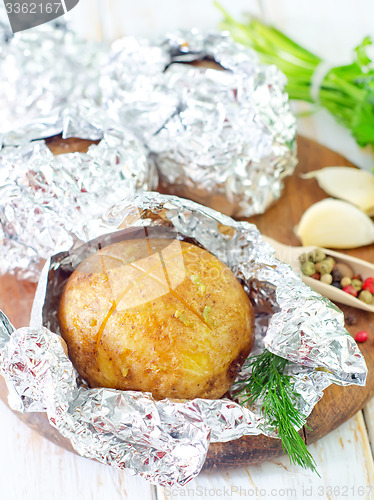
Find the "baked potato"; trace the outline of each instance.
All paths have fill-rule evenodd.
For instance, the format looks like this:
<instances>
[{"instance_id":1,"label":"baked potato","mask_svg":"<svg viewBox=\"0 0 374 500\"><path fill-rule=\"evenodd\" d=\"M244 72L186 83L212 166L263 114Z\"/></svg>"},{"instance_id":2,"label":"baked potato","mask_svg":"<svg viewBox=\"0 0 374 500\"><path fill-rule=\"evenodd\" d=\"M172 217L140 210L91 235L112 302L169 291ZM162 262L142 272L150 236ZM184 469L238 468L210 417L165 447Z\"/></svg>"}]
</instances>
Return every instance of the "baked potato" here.
<instances>
[{"instance_id":1,"label":"baked potato","mask_svg":"<svg viewBox=\"0 0 374 500\"><path fill-rule=\"evenodd\" d=\"M103 386L117 389L150 392L156 398L191 399L195 397L213 399L222 397L232 384L253 343L253 324L254 314L248 297L240 283L227 266L207 251L193 244L178 240L146 238L122 241L105 247L82 262L68 279L61 299L58 314L61 333L68 346L69 356L81 376L93 387Z\"/></svg>"}]
</instances>

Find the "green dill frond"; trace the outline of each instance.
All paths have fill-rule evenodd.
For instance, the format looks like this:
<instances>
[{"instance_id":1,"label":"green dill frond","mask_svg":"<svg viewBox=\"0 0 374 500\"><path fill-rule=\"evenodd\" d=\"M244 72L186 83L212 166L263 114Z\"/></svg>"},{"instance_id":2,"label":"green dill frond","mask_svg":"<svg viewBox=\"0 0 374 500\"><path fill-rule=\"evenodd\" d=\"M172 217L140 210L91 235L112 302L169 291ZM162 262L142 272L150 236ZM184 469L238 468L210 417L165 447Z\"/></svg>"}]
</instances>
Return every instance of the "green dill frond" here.
<instances>
[{"instance_id":1,"label":"green dill frond","mask_svg":"<svg viewBox=\"0 0 374 500\"><path fill-rule=\"evenodd\" d=\"M241 404L248 406L261 402L263 415L266 420L275 430L281 440L284 451L288 454L290 462L312 470L318 474L315 461L309 452L302 438L296 429L300 429L305 424L305 417L294 407L298 395L293 389L291 376L284 374L288 361L271 353L265 349L262 354L252 357L250 365L253 372L240 393Z\"/></svg>"}]
</instances>

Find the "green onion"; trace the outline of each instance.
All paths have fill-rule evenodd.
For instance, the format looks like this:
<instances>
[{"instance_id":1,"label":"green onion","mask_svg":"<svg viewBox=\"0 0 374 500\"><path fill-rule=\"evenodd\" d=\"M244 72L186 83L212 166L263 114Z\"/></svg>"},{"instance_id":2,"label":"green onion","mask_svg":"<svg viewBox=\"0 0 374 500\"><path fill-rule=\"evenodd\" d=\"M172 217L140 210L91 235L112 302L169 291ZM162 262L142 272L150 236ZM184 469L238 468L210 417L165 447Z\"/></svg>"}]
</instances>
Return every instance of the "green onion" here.
<instances>
[{"instance_id":1,"label":"green onion","mask_svg":"<svg viewBox=\"0 0 374 500\"><path fill-rule=\"evenodd\" d=\"M273 27L266 25L254 18L242 23L235 20L229 14L219 3L214 2L224 16L224 20L220 24L221 29L229 31L235 40L256 50L262 62L269 64L274 64L286 75L288 82L286 89L291 99L301 100L320 105L327 109L336 119L340 123L349 129L359 146L374 145L374 65L366 50L374 42L370 37L366 37L360 45L355 48L355 60L349 65L335 67L329 71L324 78L319 89L318 102L314 102L311 92L314 71L321 62L320 58L301 46Z\"/></svg>"}]
</instances>

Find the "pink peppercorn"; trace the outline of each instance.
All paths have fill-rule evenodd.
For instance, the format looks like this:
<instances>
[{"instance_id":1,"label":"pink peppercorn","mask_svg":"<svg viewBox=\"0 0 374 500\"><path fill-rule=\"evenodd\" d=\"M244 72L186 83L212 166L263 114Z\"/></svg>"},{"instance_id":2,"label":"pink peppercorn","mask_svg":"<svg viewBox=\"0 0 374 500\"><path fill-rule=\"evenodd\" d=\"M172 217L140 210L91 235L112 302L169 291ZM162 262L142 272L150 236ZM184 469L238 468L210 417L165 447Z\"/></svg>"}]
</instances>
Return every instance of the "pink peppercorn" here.
<instances>
[{"instance_id":1,"label":"pink peppercorn","mask_svg":"<svg viewBox=\"0 0 374 500\"><path fill-rule=\"evenodd\" d=\"M366 290L373 294L374 294L374 278L370 277L366 279L363 284L362 287L363 290Z\"/></svg>"},{"instance_id":2,"label":"pink peppercorn","mask_svg":"<svg viewBox=\"0 0 374 500\"><path fill-rule=\"evenodd\" d=\"M358 292L357 291L352 285L349 285L343 288L344 293L345 292L348 293L353 296L356 297L357 297Z\"/></svg>"},{"instance_id":3,"label":"pink peppercorn","mask_svg":"<svg viewBox=\"0 0 374 500\"><path fill-rule=\"evenodd\" d=\"M365 342L368 338L368 333L365 331L359 331L355 336L355 341L360 343Z\"/></svg>"}]
</instances>

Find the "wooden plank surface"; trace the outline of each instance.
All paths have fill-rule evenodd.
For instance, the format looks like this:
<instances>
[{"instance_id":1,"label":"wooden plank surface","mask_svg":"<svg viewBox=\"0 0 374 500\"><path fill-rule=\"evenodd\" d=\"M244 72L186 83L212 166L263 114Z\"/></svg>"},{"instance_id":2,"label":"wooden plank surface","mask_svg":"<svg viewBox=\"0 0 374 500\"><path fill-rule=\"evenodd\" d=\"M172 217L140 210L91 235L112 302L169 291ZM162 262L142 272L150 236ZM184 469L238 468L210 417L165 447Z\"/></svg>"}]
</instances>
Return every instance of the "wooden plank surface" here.
<instances>
[{"instance_id":1,"label":"wooden plank surface","mask_svg":"<svg viewBox=\"0 0 374 500\"><path fill-rule=\"evenodd\" d=\"M293 229L306 209L315 202L327 197L326 193L320 189L316 180L302 180L300 174L331 165L342 165L353 166L350 162L338 154L306 138L299 137L298 142L299 164L293 176L286 180L283 196L264 214L247 219L255 224L263 234L270 236L282 243L296 246L301 244L294 234ZM366 387L342 387L333 385L326 389L323 399L316 406L309 418L303 433L305 441L309 445L340 425L365 406L374 394L374 315L370 313L339 304L345 315L347 329L353 335L362 329L369 332L369 341L359 345L365 357L369 370ZM263 436L245 436L239 440L223 444L217 443L211 445L205 466L207 468L228 467L233 463L240 464L260 462L282 453L281 442L268 439ZM351 255L374 262L374 244L345 252Z\"/></svg>"},{"instance_id":2,"label":"wooden plank surface","mask_svg":"<svg viewBox=\"0 0 374 500\"><path fill-rule=\"evenodd\" d=\"M154 496L154 488L142 478L134 477L130 474L76 455L50 442L24 424L0 400L0 417L1 421L0 444L0 469L1 485L0 496L1 500L99 500L152 500Z\"/></svg>"},{"instance_id":3,"label":"wooden plank surface","mask_svg":"<svg viewBox=\"0 0 374 500\"><path fill-rule=\"evenodd\" d=\"M354 55L354 48L364 37L372 33L372 20L374 12L374 3L370 0L361 0L357 3L350 0L317 0L313 2L299 2L293 0L220 0L220 4L229 11L234 18L244 20L247 13L272 24L333 65L348 64ZM80 0L78 6L67 16L71 21L73 28L82 36L89 39L103 40L110 42L125 35L147 37L158 36L179 28L190 29L194 27L207 31L216 30L222 16L211 0L163 0L162 5L156 2L152 3L146 0L130 3L119 0ZM344 127L338 125L326 111L317 107L317 112L298 118L298 129L300 133L333 149L339 148L340 152L361 167L371 169L373 165L373 157L371 148L359 148L350 134ZM311 106L296 102L291 104L295 112L311 111Z\"/></svg>"},{"instance_id":4,"label":"wooden plank surface","mask_svg":"<svg viewBox=\"0 0 374 500\"><path fill-rule=\"evenodd\" d=\"M255 464L241 468L219 471L219 473L203 472L183 489L157 487L158 500L164 500L188 498L229 498L234 500L246 498L263 499L278 499L282 498L302 500L304 498L334 500L339 500L361 498L368 500L374 499L374 470L369 441L366 432L364 420L360 411L357 415L345 423L334 432L308 447L315 459L321 478L311 472L289 463L287 457L283 456L271 459L261 464Z\"/></svg>"},{"instance_id":5,"label":"wooden plank surface","mask_svg":"<svg viewBox=\"0 0 374 500\"><path fill-rule=\"evenodd\" d=\"M340 500L348 498L374 499L367 488L374 484L373 459L367 452L369 442L361 412L334 431L310 446L310 451L316 458L322 478L290 465L286 457L275 458L261 464L224 471L203 473L194 481L178 492L148 486L144 489L142 481L125 472L119 473L103 465L76 456L44 439L21 422L5 405L0 402L0 419L2 423L0 442L1 498L16 500L33 499L44 500L74 498L89 498L93 500L113 500L136 499L149 500L179 498L225 498L224 486L231 485L238 489L243 488L243 494L235 498L319 498L327 500ZM312 20L306 10L310 6L296 0L220 0L234 16L249 11L273 21L280 29L297 36L299 41L321 54L329 53L329 61L334 62L342 55L347 58L358 39L372 32L374 5L371 0L334 0L313 2ZM111 0L110 8L101 0L81 0L69 15L76 30L90 38L111 40L120 34L135 34L150 36L182 26L188 27L195 26L205 29L215 29L219 18L211 0L179 0L180 10L169 15L168 2L150 4L149 0L140 0L134 5L118 0ZM311 116L298 118L298 131L333 149L338 150L357 164L368 169L373 168L374 160L372 149L359 149L346 130L336 124L330 115L322 110ZM373 445L374 400L364 408L365 422ZM292 108L297 111L310 109L297 102ZM266 488L266 494L253 492L256 487ZM273 489L278 489L279 495L270 494ZM113 29L112 19L116 19L117 28ZM341 487L335 493L330 487ZM211 491L211 487L222 488ZM321 486L325 489L317 490Z\"/></svg>"},{"instance_id":6,"label":"wooden plank surface","mask_svg":"<svg viewBox=\"0 0 374 500\"><path fill-rule=\"evenodd\" d=\"M249 219L259 227L260 231L283 243L299 245L292 229L308 206L327 195L318 186L316 180L302 180L300 174L329 165L349 165L348 161L324 147L310 140L300 137L298 143L299 165L294 175L287 179L283 196L265 214ZM348 328L352 334L365 328L370 334L369 341L360 345L369 369L367 384L363 389L354 386L344 387L333 385L326 390L324 398L318 403L308 420L308 428L304 428L301 434L309 445L340 425L362 408L374 394L374 368L374 349L374 315L344 305L344 311ZM282 447L279 441L261 436L246 436L238 440L225 443L215 443L210 446L204 469L208 469L237 467L248 464L256 464L282 454ZM17 327L28 324L28 314L35 286L26 282L17 282L14 278L7 276L0 279L0 306ZM18 415L23 421L49 439L71 451L71 445L46 421L45 414L35 414ZM77 140L64 142L58 139L50 141L50 147L55 153L70 149L84 149L87 145L86 140L83 145ZM374 245L363 248L355 249L348 253L374 262ZM3 387L0 391L0 396L5 400L6 393Z\"/></svg>"}]
</instances>

